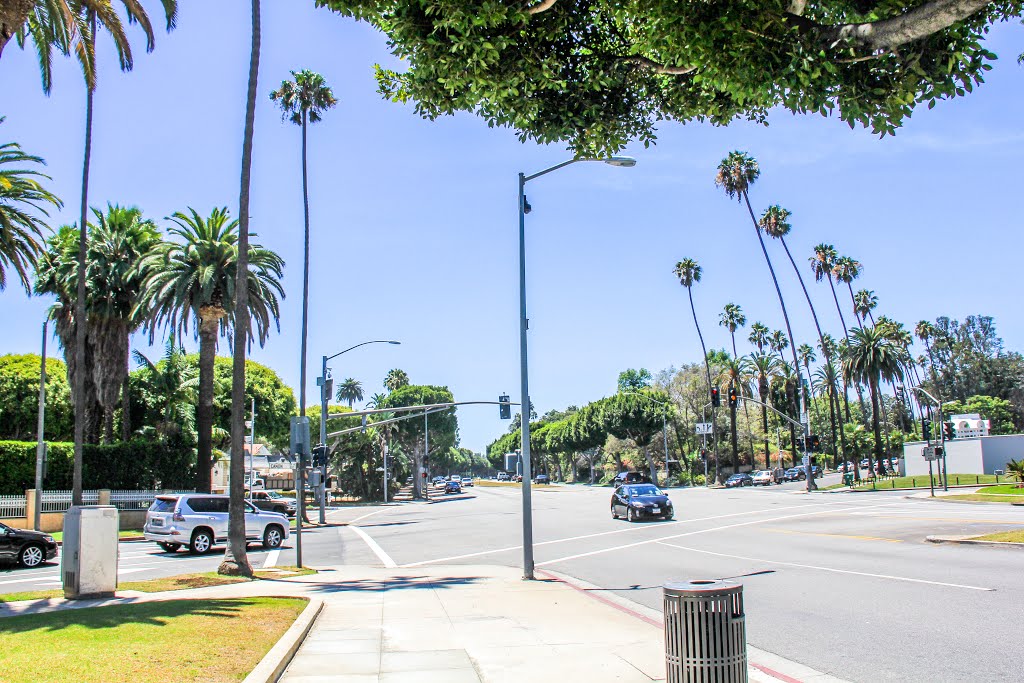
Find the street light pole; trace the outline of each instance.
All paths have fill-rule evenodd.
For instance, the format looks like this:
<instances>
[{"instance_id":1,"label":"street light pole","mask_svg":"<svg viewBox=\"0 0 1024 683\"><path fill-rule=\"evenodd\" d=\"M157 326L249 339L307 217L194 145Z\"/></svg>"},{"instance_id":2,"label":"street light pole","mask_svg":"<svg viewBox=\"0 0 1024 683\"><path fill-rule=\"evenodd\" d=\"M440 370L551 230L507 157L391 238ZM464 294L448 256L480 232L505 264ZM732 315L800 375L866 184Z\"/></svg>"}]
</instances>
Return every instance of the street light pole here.
<instances>
[{"instance_id":1,"label":"street light pole","mask_svg":"<svg viewBox=\"0 0 1024 683\"><path fill-rule=\"evenodd\" d=\"M37 531L41 531L41 514L43 479L46 449L45 436L45 398L46 364L47 320L44 320L42 338L42 344L40 382L38 405L37 432L36 467L35 478L36 500L34 511L33 528Z\"/></svg>"},{"instance_id":2,"label":"street light pole","mask_svg":"<svg viewBox=\"0 0 1024 683\"><path fill-rule=\"evenodd\" d=\"M921 387L912 387L926 396L936 404L939 414L939 420L938 427L940 435L940 443L942 450L942 463L941 470L944 491L948 492L948 478L946 458L945 437L943 418L943 405L941 401Z\"/></svg>"},{"instance_id":3,"label":"street light pole","mask_svg":"<svg viewBox=\"0 0 1024 683\"><path fill-rule=\"evenodd\" d=\"M579 161L603 161L611 165L630 168L636 164L636 160L629 157L611 157L606 159L586 159L574 158L528 176L520 172L518 178L520 307L519 323L520 333L521 405L521 457L523 465L522 494L523 516L523 579L534 580L534 572L531 483L530 422L531 403L529 394L527 333L528 327L526 295L525 216L527 210L525 185L529 181Z\"/></svg>"}]
</instances>

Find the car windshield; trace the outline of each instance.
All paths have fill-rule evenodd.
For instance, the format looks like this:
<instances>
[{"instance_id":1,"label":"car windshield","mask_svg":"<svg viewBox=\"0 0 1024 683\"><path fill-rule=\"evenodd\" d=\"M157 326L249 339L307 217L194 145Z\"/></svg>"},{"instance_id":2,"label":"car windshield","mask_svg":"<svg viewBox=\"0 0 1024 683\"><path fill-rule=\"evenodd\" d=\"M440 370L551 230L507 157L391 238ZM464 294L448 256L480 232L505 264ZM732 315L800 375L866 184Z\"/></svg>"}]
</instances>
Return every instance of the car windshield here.
<instances>
[{"instance_id":1,"label":"car windshield","mask_svg":"<svg viewBox=\"0 0 1024 683\"><path fill-rule=\"evenodd\" d=\"M275 498L273 499L282 498L284 497L279 493L275 491L268 491L265 495L270 498Z\"/></svg>"},{"instance_id":2,"label":"car windshield","mask_svg":"<svg viewBox=\"0 0 1024 683\"><path fill-rule=\"evenodd\" d=\"M154 512L159 512L164 513L169 512L173 512L178 498L156 498L148 510Z\"/></svg>"},{"instance_id":3,"label":"car windshield","mask_svg":"<svg viewBox=\"0 0 1024 683\"><path fill-rule=\"evenodd\" d=\"M642 496L659 495L663 495L663 493L656 487L652 485L646 486L634 486L630 488L632 495Z\"/></svg>"}]
</instances>

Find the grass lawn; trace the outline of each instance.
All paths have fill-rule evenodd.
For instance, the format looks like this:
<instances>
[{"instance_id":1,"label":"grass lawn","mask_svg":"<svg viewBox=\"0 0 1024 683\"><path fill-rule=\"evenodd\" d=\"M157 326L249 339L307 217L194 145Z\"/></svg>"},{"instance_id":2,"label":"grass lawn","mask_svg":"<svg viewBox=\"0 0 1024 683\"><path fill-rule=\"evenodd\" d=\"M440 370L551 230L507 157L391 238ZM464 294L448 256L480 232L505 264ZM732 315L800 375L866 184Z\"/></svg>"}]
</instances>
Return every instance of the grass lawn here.
<instances>
[{"instance_id":1,"label":"grass lawn","mask_svg":"<svg viewBox=\"0 0 1024 683\"><path fill-rule=\"evenodd\" d=\"M1018 543L1024 543L1024 529L1019 529L1019 530L1000 532L975 537L971 540L981 540Z\"/></svg>"},{"instance_id":2,"label":"grass lawn","mask_svg":"<svg viewBox=\"0 0 1024 683\"><path fill-rule=\"evenodd\" d=\"M118 591L162 592L223 585L244 582L246 578L220 575L215 572L204 573L193 573L141 581L135 581L119 583ZM255 577L259 580L268 580L288 578L303 575L316 574L316 570L289 566L255 570ZM15 593L0 594L0 602L9 602L57 598L63 598L63 588Z\"/></svg>"},{"instance_id":3,"label":"grass lawn","mask_svg":"<svg viewBox=\"0 0 1024 683\"><path fill-rule=\"evenodd\" d=\"M996 494L998 495L988 495L981 493L973 494L958 494L942 496L940 499L944 501L950 500L955 501L982 502L988 502L1010 504L1016 503L1019 504L1024 502L1024 499L1019 496Z\"/></svg>"},{"instance_id":4,"label":"grass lawn","mask_svg":"<svg viewBox=\"0 0 1024 683\"><path fill-rule=\"evenodd\" d=\"M999 495L1024 496L1024 488L1019 488L1014 484L1006 484L1008 485L1003 485L987 487L983 489L984 495Z\"/></svg>"},{"instance_id":5,"label":"grass lawn","mask_svg":"<svg viewBox=\"0 0 1024 683\"><path fill-rule=\"evenodd\" d=\"M209 600L180 600L89 608L0 619L0 634L4 650L3 680L9 683L55 681L79 683L117 681L238 681L244 679L308 604L306 599L284 598L249 598Z\"/></svg>"}]
</instances>

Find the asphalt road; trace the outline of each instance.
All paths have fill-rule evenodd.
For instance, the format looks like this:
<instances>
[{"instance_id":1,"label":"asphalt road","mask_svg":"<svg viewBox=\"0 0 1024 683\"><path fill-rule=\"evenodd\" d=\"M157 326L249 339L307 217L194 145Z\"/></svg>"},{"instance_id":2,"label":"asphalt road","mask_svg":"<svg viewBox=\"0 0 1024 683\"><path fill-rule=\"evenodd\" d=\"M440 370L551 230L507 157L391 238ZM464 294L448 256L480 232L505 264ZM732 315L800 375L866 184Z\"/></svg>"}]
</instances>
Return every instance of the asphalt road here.
<instances>
[{"instance_id":1,"label":"asphalt road","mask_svg":"<svg viewBox=\"0 0 1024 683\"><path fill-rule=\"evenodd\" d=\"M535 556L538 571L547 568L574 576L652 608L661 609L661 584L670 579L735 578L744 584L748 639L752 645L852 681L1020 681L1017 657L1024 643L1019 617L1024 611L1024 552L1014 549L935 545L923 541L926 535L981 533L1024 527L1024 508L908 499L903 492L804 494L802 483L766 488L672 490L677 519L633 524L610 519L610 489L579 486L533 487ZM412 568L429 564L522 564L520 489L473 487L462 495L434 498L436 502L343 508L329 512L329 521L342 524L303 532L303 558L305 565L392 565ZM153 543L121 542L121 581L216 569L221 552L202 557L164 553ZM60 587L57 564L34 569L0 572L0 593ZM249 557L254 566L295 564L295 536L277 554L254 549Z\"/></svg>"}]
</instances>

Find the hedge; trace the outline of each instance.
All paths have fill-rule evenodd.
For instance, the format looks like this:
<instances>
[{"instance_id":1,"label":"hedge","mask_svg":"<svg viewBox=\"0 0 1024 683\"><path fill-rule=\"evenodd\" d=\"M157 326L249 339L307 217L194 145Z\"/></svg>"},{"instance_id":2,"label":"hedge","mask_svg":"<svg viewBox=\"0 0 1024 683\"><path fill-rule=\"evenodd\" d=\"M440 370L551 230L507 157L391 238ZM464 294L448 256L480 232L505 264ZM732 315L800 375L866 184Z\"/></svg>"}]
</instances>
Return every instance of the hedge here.
<instances>
[{"instance_id":1,"label":"hedge","mask_svg":"<svg viewBox=\"0 0 1024 683\"><path fill-rule=\"evenodd\" d=\"M132 489L151 490L158 488L179 489L193 487L195 475L195 455L193 449L156 441L136 440L105 445L85 445L83 452L83 488L87 490L98 489ZM0 441L0 495L17 495L34 486L35 476L36 442ZM46 475L43 489L52 490L68 490L72 488L73 444L65 442L48 442Z\"/></svg>"}]
</instances>

